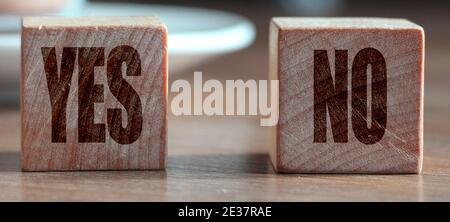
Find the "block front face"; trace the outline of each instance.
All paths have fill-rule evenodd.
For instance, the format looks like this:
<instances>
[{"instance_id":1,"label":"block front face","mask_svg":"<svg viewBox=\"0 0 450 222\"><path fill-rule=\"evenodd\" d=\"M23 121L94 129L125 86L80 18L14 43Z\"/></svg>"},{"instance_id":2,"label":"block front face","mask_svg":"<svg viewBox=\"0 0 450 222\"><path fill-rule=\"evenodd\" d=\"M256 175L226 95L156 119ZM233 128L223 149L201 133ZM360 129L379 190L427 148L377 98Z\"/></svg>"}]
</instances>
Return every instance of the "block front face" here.
<instances>
[{"instance_id":1,"label":"block front face","mask_svg":"<svg viewBox=\"0 0 450 222\"><path fill-rule=\"evenodd\" d=\"M403 20L379 20L375 19L359 22L358 19L337 20L331 19L311 20L306 27L301 19L275 19L272 30L279 34L270 41L277 46L278 59L272 72L280 81L279 101L280 105L280 117L277 130L276 166L278 172L311 173L417 173L421 171L422 163L423 117L423 29Z\"/></svg>"},{"instance_id":2,"label":"block front face","mask_svg":"<svg viewBox=\"0 0 450 222\"><path fill-rule=\"evenodd\" d=\"M40 18L25 18L23 22L22 43L21 109L22 115L22 169L28 171L65 170L114 170L137 169L163 169L165 165L167 138L167 32L165 26L154 17L52 18Z\"/></svg>"}]
</instances>

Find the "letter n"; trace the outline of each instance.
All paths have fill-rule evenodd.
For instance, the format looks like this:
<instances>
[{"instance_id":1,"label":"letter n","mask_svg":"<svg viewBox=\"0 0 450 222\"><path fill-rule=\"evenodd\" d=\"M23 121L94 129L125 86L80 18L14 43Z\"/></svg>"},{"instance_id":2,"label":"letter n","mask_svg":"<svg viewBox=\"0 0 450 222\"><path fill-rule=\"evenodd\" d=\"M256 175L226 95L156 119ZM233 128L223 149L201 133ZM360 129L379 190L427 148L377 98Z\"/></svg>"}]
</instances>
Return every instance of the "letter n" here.
<instances>
[{"instance_id":1,"label":"letter n","mask_svg":"<svg viewBox=\"0 0 450 222\"><path fill-rule=\"evenodd\" d=\"M348 127L347 123L348 119L347 91L348 59L348 50L335 50L335 79L334 83L326 50L314 50L314 143L322 143L326 142L327 132L327 109L330 117L331 127L334 142L343 143L348 142Z\"/></svg>"}]
</instances>

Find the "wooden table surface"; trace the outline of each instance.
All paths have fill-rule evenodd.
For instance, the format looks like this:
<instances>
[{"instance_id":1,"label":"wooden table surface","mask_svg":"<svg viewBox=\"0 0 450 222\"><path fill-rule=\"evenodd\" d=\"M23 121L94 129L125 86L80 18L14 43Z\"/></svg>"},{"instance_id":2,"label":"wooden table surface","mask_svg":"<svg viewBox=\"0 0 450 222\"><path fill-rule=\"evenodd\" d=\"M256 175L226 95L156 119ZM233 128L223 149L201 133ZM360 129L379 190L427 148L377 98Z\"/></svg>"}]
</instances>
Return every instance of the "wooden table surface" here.
<instances>
[{"instance_id":1,"label":"wooden table surface","mask_svg":"<svg viewBox=\"0 0 450 222\"><path fill-rule=\"evenodd\" d=\"M426 57L430 64L426 70L424 133L424 169L422 175L278 175L274 173L267 152L269 142L267 138L268 128L259 127L259 120L251 117L169 117L169 138L168 167L166 171L125 171L53 172L25 173L20 171L20 123L19 112L14 108L0 109L0 201L19 201L450 201L450 75L444 75L447 71L444 54L435 53ZM219 66L231 66L226 62L219 62ZM244 53L239 55L244 57L255 56ZM227 76L231 80L237 76ZM242 78L252 78L248 76Z\"/></svg>"},{"instance_id":2,"label":"wooden table surface","mask_svg":"<svg viewBox=\"0 0 450 222\"><path fill-rule=\"evenodd\" d=\"M168 167L166 171L127 171L51 172L25 173L20 171L19 113L15 110L0 110L0 200L21 201L450 201L450 124L448 117L450 106L442 106L438 99L433 99L434 91L427 94L428 101L425 114L425 147L424 172L420 175L278 175L274 173L267 153L268 145L266 137L268 130L258 126L258 119L243 117L225 117L191 118L171 117L169 121L169 148Z\"/></svg>"},{"instance_id":3,"label":"wooden table surface","mask_svg":"<svg viewBox=\"0 0 450 222\"><path fill-rule=\"evenodd\" d=\"M422 175L278 175L274 173L267 153L268 148L267 129L259 126L259 120L251 117L169 117L169 138L168 167L166 171L109 171L24 173L20 171L20 120L17 108L0 109L0 200L21 201L450 201L450 99L449 50L447 24L440 23L417 16L418 23L425 25L427 36L425 83L424 152L424 166ZM256 17L261 20L261 24L256 24L260 34L255 44L248 49L208 63L196 69L204 72L203 79L265 79L267 74L267 31L269 15L262 17L257 13ZM187 70L185 76L170 76L171 81L177 78L191 78L193 73ZM394 11L380 16L397 17L407 16ZM263 13L271 10L254 11ZM362 11L359 13L373 15Z\"/></svg>"}]
</instances>

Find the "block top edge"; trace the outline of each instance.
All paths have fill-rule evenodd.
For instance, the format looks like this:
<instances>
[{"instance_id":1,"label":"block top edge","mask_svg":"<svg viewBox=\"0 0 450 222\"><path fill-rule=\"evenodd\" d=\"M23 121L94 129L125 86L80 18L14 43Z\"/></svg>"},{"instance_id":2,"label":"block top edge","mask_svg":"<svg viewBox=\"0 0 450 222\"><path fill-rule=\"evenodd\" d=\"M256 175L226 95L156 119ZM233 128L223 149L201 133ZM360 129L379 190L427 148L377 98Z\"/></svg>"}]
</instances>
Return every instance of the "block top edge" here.
<instances>
[{"instance_id":1,"label":"block top edge","mask_svg":"<svg viewBox=\"0 0 450 222\"><path fill-rule=\"evenodd\" d=\"M284 30L307 29L412 29L423 30L422 27L406 19L392 18L382 18L360 17L291 17L272 17L272 23L276 24L280 29Z\"/></svg>"},{"instance_id":2,"label":"block top edge","mask_svg":"<svg viewBox=\"0 0 450 222\"><path fill-rule=\"evenodd\" d=\"M55 28L63 28L86 27L161 27L165 27L164 23L158 18L154 16L96 16L74 17L50 16L31 16L22 18L22 27L27 28L40 28L44 27Z\"/></svg>"}]
</instances>

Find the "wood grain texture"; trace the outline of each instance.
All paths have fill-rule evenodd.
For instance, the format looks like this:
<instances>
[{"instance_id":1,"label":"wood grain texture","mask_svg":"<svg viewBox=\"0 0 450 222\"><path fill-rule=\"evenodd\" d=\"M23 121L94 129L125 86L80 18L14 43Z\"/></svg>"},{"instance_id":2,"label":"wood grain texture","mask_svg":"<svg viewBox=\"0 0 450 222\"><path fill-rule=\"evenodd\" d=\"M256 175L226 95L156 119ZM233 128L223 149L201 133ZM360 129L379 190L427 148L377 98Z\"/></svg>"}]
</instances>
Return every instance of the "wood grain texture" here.
<instances>
[{"instance_id":1,"label":"wood grain texture","mask_svg":"<svg viewBox=\"0 0 450 222\"><path fill-rule=\"evenodd\" d=\"M96 17L74 18L46 17L28 17L23 19L22 40L21 114L22 119L22 169L26 171L70 170L118 170L141 169L164 169L166 164L167 131L167 30L164 24L154 17Z\"/></svg>"},{"instance_id":2,"label":"wood grain texture","mask_svg":"<svg viewBox=\"0 0 450 222\"><path fill-rule=\"evenodd\" d=\"M355 18L273 18L270 27L270 78L280 80L279 103L280 119L275 131L277 141L271 152L272 160L277 171L291 173L420 173L422 168L423 146L424 35L422 27L405 20L397 19Z\"/></svg>"},{"instance_id":3,"label":"wood grain texture","mask_svg":"<svg viewBox=\"0 0 450 222\"><path fill-rule=\"evenodd\" d=\"M265 127L259 127L259 119L249 119L249 117L183 117L169 116L168 162L166 171L125 171L41 172L21 172L20 161L20 113L12 108L0 107L0 200L5 201L450 201L450 99L448 67L450 46L448 41L450 34L448 24L449 14L444 12L427 16L398 4L384 11L389 16L402 16L429 22L426 26L427 33L426 72L424 110L424 160L422 173L417 175L368 175L274 174L268 154L271 141L266 137L270 134ZM263 34L257 36L255 43L248 49L233 53L223 59L217 59L202 66L204 79L266 79L267 67L268 51L267 36ZM280 14L284 13L272 5L268 5L258 10L246 10L246 16L253 18L259 33L268 33L267 22L273 14ZM379 7L358 7L358 14L380 14ZM222 3L231 9L242 13L242 4ZM182 74L179 78L186 79L193 83L192 74L196 69ZM342 14L355 14L354 10L343 8ZM423 8L422 4L417 4L412 8L419 9Z\"/></svg>"},{"instance_id":4,"label":"wood grain texture","mask_svg":"<svg viewBox=\"0 0 450 222\"><path fill-rule=\"evenodd\" d=\"M446 201L450 200L450 126L447 121L442 121L450 110L450 106L434 102L427 105L426 120L427 138L425 142L426 148L423 173L419 175L367 175L277 174L273 171L267 152L270 142L267 138L268 133L267 128L259 126L259 119L251 119L244 117L169 117L169 153L166 171L119 171L47 172L20 172L20 120L18 111L0 111L0 173L0 200L5 201ZM437 89L426 95L443 98L444 94Z\"/></svg>"}]
</instances>

